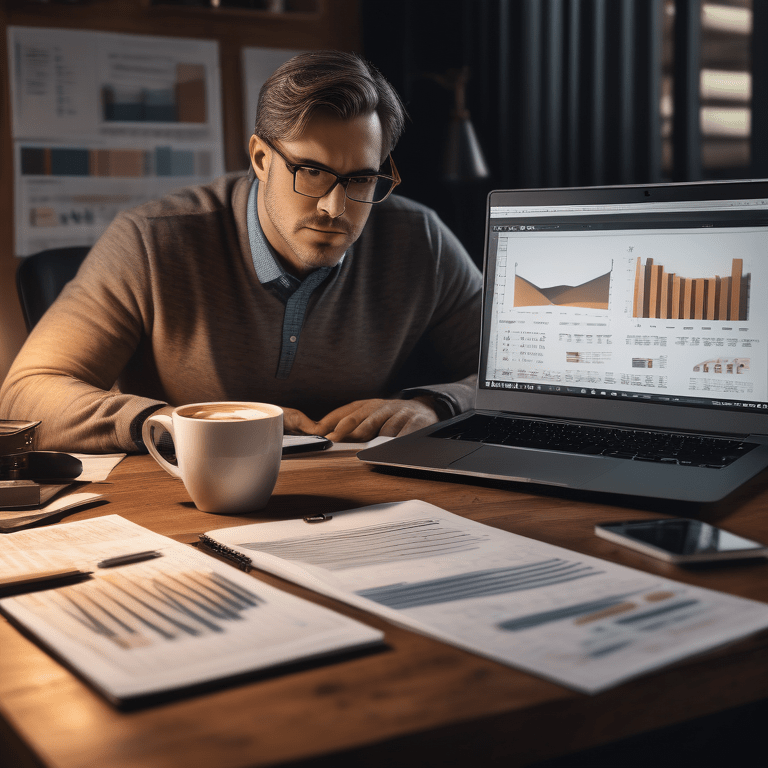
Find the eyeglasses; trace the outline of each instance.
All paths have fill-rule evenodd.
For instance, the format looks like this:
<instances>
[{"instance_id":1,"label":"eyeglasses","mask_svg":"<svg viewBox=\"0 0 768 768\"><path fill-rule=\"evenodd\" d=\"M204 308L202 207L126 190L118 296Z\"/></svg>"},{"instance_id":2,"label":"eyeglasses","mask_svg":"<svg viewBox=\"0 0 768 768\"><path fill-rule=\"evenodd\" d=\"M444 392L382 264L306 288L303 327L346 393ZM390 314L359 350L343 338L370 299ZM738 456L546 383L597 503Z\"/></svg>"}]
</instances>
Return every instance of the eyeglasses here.
<instances>
[{"instance_id":1,"label":"eyeglasses","mask_svg":"<svg viewBox=\"0 0 768 768\"><path fill-rule=\"evenodd\" d=\"M382 203L402 180L390 154L388 161L390 173L364 174L346 176L340 175L328 170L305 164L292 164L269 140L261 139L281 157L294 179L294 192L312 198L322 198L328 195L339 183L344 187L347 198L354 201L371 204Z\"/></svg>"}]
</instances>

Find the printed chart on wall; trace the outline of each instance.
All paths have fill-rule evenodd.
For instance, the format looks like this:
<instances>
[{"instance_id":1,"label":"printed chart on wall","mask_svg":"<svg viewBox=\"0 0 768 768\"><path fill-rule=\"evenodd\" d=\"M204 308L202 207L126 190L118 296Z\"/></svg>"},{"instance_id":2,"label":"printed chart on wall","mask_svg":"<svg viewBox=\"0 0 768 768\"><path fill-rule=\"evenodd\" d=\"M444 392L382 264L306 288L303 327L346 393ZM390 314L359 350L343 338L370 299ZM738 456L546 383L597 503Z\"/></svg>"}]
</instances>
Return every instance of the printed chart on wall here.
<instances>
[{"instance_id":1,"label":"printed chart on wall","mask_svg":"<svg viewBox=\"0 0 768 768\"><path fill-rule=\"evenodd\" d=\"M485 385L566 394L651 399L662 402L763 408L768 401L768 338L768 306L754 297L766 294L768 266L764 257L766 232L761 227L664 229L656 231L625 229L597 232L571 230L555 232L500 226L493 239L495 246L493 306Z\"/></svg>"},{"instance_id":2,"label":"printed chart on wall","mask_svg":"<svg viewBox=\"0 0 768 768\"><path fill-rule=\"evenodd\" d=\"M16 253L22 257L47 248L93 244L118 212L189 184L204 183L223 173L222 117L220 104L218 46L212 41L38 28L8 27L15 168Z\"/></svg>"}]
</instances>

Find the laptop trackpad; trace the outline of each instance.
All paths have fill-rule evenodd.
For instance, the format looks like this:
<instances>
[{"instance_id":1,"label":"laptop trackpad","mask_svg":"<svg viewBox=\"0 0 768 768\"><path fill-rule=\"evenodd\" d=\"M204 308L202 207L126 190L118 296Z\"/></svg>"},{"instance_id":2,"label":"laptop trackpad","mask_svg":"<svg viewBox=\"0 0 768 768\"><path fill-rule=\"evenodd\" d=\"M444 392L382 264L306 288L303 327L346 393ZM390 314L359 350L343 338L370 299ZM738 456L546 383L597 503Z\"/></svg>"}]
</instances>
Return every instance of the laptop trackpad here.
<instances>
[{"instance_id":1,"label":"laptop trackpad","mask_svg":"<svg viewBox=\"0 0 768 768\"><path fill-rule=\"evenodd\" d=\"M505 478L512 480L537 482L575 488L614 468L617 460L604 457L592 457L568 454L484 445L469 455L458 459L450 464L450 469L462 472Z\"/></svg>"}]
</instances>

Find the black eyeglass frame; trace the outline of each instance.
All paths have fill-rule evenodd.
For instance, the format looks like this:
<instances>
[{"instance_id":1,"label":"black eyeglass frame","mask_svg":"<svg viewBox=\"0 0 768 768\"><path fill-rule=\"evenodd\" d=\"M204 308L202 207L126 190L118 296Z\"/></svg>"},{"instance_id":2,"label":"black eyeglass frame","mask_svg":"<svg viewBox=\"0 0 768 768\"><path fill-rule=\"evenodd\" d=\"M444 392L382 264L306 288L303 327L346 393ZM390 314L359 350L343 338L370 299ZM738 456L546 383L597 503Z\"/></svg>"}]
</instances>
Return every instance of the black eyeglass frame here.
<instances>
[{"instance_id":1,"label":"black eyeglass frame","mask_svg":"<svg viewBox=\"0 0 768 768\"><path fill-rule=\"evenodd\" d=\"M304 196L314 199L320 199L328 195L339 184L343 185L347 199L357 202L374 205L385 201L396 187L402 182L391 153L388 157L392 175L382 173L366 174L356 174L347 176L338 174L326 168L302 163L291 163L281 151L270 141L264 138L260 137L283 161L293 176L293 188L295 193ZM380 200L374 201L358 200L349 196L349 182L355 178L374 177L391 181L392 185L386 195ZM335 177L335 180L322 195L312 195L297 191L296 186L296 174L299 169L305 169L324 172Z\"/></svg>"}]
</instances>

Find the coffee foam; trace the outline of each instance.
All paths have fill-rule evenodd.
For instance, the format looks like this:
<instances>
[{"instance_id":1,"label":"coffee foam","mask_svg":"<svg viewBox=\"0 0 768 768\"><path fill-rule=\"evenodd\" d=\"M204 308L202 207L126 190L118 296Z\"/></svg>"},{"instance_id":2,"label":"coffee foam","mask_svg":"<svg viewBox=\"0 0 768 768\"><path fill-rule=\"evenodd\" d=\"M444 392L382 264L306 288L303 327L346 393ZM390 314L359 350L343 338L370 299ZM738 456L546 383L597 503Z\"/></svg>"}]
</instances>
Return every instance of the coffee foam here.
<instances>
[{"instance_id":1,"label":"coffee foam","mask_svg":"<svg viewBox=\"0 0 768 768\"><path fill-rule=\"evenodd\" d=\"M247 407L241 404L213 403L212 404L196 406L189 410L180 410L179 412L182 417L202 420L221 421L242 421L255 420L264 418L268 418L272 415L254 407Z\"/></svg>"}]
</instances>

